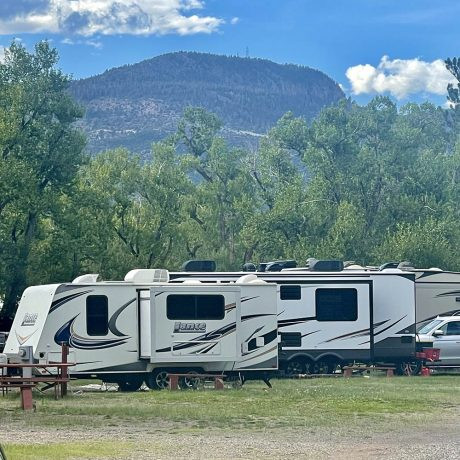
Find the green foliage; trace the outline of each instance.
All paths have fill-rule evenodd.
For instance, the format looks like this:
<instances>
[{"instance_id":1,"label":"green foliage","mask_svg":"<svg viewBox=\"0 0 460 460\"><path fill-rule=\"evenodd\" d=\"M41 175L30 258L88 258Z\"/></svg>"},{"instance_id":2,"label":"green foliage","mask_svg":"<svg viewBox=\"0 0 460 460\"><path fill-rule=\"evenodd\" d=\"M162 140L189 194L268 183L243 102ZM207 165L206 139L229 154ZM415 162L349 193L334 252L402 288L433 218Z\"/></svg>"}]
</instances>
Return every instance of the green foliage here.
<instances>
[{"instance_id":1,"label":"green foliage","mask_svg":"<svg viewBox=\"0 0 460 460\"><path fill-rule=\"evenodd\" d=\"M294 257L302 264L310 257L350 260L365 264L380 264L389 260L409 260L417 266L459 270L460 233L457 224L460 217L460 147L457 124L449 122L449 113L431 104L409 104L398 108L390 99L379 96L363 107L346 100L324 110L311 122L290 112L281 117L255 149L242 149L228 144L223 138L223 123L217 115L196 107L187 107L175 133L152 145L150 158L141 158L124 149L109 150L87 159L83 153L85 139L73 125L82 112L66 92L70 79L55 68L58 54L45 43L39 43L32 54L16 43L6 50L5 63L0 66L0 296L6 300L3 315L11 315L22 291L27 285L66 281L84 272L100 273L105 279L121 279L132 268L163 267L176 270L188 258L216 259L220 270L238 270L243 263Z\"/></svg>"},{"instance_id":2,"label":"green foliage","mask_svg":"<svg viewBox=\"0 0 460 460\"><path fill-rule=\"evenodd\" d=\"M455 107L460 103L460 61L456 56L452 59L448 58L445 61L446 67L452 75L456 78L459 83L455 86L456 85L450 83L447 88L448 94L447 98L450 103Z\"/></svg>"},{"instance_id":3,"label":"green foliage","mask_svg":"<svg viewBox=\"0 0 460 460\"><path fill-rule=\"evenodd\" d=\"M70 186L83 160L84 137L71 126L82 114L80 107L75 104L66 91L69 83L69 78L56 69L57 53L45 42L37 43L34 53L30 53L21 45L14 42L5 52L5 61L0 66L0 181L2 193L0 197L0 288L5 300L3 314L9 315L13 312L17 298L29 282L27 273L35 245L39 245L47 229L41 222L51 218L56 209L55 204L63 190Z\"/></svg>"}]
</instances>

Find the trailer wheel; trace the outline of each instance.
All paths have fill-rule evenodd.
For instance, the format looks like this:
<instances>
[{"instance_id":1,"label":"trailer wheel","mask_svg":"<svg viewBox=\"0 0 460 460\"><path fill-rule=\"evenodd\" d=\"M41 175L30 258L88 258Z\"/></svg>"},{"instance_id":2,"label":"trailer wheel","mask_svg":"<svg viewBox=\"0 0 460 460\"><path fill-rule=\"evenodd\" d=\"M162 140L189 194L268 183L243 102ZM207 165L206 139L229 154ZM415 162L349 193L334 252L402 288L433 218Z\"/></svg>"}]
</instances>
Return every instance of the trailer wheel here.
<instances>
[{"instance_id":1,"label":"trailer wheel","mask_svg":"<svg viewBox=\"0 0 460 460\"><path fill-rule=\"evenodd\" d=\"M136 391L140 389L143 383L143 381L142 377L135 377L131 376L131 377L124 379L126 380L121 380L117 382L119 389L119 391L124 392L132 392Z\"/></svg>"},{"instance_id":2,"label":"trailer wheel","mask_svg":"<svg viewBox=\"0 0 460 460\"><path fill-rule=\"evenodd\" d=\"M195 376L198 373L195 371L189 371L190 377L181 377L179 380L179 387L182 389L197 389L199 386L200 382L200 378Z\"/></svg>"},{"instance_id":3,"label":"trailer wheel","mask_svg":"<svg viewBox=\"0 0 460 460\"><path fill-rule=\"evenodd\" d=\"M285 371L285 375L289 377L295 376L296 375L303 374L307 372L307 367L305 361L297 358L298 359L293 359L288 362ZM309 364L308 367L309 369Z\"/></svg>"},{"instance_id":4,"label":"trailer wheel","mask_svg":"<svg viewBox=\"0 0 460 460\"><path fill-rule=\"evenodd\" d=\"M396 368L395 371L397 375L406 376L411 376L418 375L420 372L422 367L421 362L417 361L413 361L415 362L401 362L396 364Z\"/></svg>"},{"instance_id":5,"label":"trailer wheel","mask_svg":"<svg viewBox=\"0 0 460 460\"><path fill-rule=\"evenodd\" d=\"M159 368L154 370L147 376L146 383L149 388L155 390L160 390L167 389L169 385L168 369Z\"/></svg>"},{"instance_id":6,"label":"trailer wheel","mask_svg":"<svg viewBox=\"0 0 460 460\"><path fill-rule=\"evenodd\" d=\"M333 373L336 367L331 361L325 360L318 360L320 361L315 361L312 366L311 371L312 374L329 374Z\"/></svg>"}]
</instances>

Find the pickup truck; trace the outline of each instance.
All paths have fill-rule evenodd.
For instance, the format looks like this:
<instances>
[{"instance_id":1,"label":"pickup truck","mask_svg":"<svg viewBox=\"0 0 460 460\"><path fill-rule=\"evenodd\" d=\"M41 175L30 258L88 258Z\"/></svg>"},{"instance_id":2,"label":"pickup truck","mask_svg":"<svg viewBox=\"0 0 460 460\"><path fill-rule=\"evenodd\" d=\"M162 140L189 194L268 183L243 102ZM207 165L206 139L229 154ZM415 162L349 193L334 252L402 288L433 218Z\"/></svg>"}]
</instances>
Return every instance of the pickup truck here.
<instances>
[{"instance_id":1,"label":"pickup truck","mask_svg":"<svg viewBox=\"0 0 460 460\"><path fill-rule=\"evenodd\" d=\"M439 316L421 327L418 331L418 342L433 342L433 348L440 349L440 359L432 363L427 363L427 366L444 367L460 367L460 318L459 313L451 316Z\"/></svg>"}]
</instances>

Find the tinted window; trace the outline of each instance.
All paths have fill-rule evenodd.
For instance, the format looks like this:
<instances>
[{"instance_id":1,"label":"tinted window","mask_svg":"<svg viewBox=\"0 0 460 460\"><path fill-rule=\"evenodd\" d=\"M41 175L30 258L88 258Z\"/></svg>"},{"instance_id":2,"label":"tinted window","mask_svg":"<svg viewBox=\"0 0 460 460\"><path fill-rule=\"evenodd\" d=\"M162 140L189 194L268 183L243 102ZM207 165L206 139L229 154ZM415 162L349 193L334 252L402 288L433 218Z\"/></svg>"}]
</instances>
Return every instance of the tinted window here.
<instances>
[{"instance_id":1,"label":"tinted window","mask_svg":"<svg viewBox=\"0 0 460 460\"><path fill-rule=\"evenodd\" d=\"M283 300L300 300L301 298L301 286L299 285L282 285L280 288L280 299Z\"/></svg>"},{"instance_id":2,"label":"tinted window","mask_svg":"<svg viewBox=\"0 0 460 460\"><path fill-rule=\"evenodd\" d=\"M358 316L357 299L357 289L316 289L316 319L319 321L356 321Z\"/></svg>"},{"instance_id":3,"label":"tinted window","mask_svg":"<svg viewBox=\"0 0 460 460\"><path fill-rule=\"evenodd\" d=\"M223 319L225 314L225 307L224 296L220 295L169 295L167 298L167 318L174 320L214 320Z\"/></svg>"},{"instance_id":4,"label":"tinted window","mask_svg":"<svg viewBox=\"0 0 460 460\"><path fill-rule=\"evenodd\" d=\"M86 300L86 310L87 332L88 335L97 336L103 336L108 334L108 300L106 296L88 296Z\"/></svg>"},{"instance_id":5,"label":"tinted window","mask_svg":"<svg viewBox=\"0 0 460 460\"><path fill-rule=\"evenodd\" d=\"M456 321L448 323L447 327L447 331L446 335L460 335L460 321Z\"/></svg>"}]
</instances>

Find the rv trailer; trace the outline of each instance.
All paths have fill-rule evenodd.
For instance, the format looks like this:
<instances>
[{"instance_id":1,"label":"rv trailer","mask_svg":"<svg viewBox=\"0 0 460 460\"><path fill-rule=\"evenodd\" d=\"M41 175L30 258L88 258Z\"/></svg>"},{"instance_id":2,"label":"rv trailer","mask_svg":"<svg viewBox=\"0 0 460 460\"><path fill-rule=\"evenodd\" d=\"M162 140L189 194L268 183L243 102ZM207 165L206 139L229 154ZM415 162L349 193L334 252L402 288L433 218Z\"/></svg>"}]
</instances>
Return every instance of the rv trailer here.
<instances>
[{"instance_id":1,"label":"rv trailer","mask_svg":"<svg viewBox=\"0 0 460 460\"><path fill-rule=\"evenodd\" d=\"M292 268L288 270L256 272L258 277L268 282L280 285L278 308L278 329L280 336L280 367L287 374L332 372L337 366L356 362L394 364L401 373L406 365L416 360L415 321L415 274L396 269L371 272L366 270L312 271ZM179 272L170 274L172 282L183 282L188 279L197 279L203 282L232 282L244 274L235 272ZM329 264L332 269L340 269L339 265ZM276 269L283 266L277 261Z\"/></svg>"},{"instance_id":2,"label":"rv trailer","mask_svg":"<svg viewBox=\"0 0 460 460\"><path fill-rule=\"evenodd\" d=\"M417 316L417 331L430 321L438 316L450 316L460 311L460 273L444 271L434 268L432 269L413 269L416 277L416 294Z\"/></svg>"},{"instance_id":3,"label":"rv trailer","mask_svg":"<svg viewBox=\"0 0 460 460\"><path fill-rule=\"evenodd\" d=\"M44 363L59 360L61 343L68 344L71 350L71 360L77 364L69 370L72 377L98 378L104 381L118 383L122 390L136 390L145 382L151 388L162 388L167 386L167 372L200 372L247 376L276 370L278 365L277 300L278 286L261 280L254 274L246 274L231 284L205 283L191 279L179 284L170 284L167 270L133 270L127 274L124 281L97 282L97 275L84 275L69 283L28 287L22 297L4 351L12 362L16 359L20 346L32 346L35 361Z\"/></svg>"}]
</instances>

